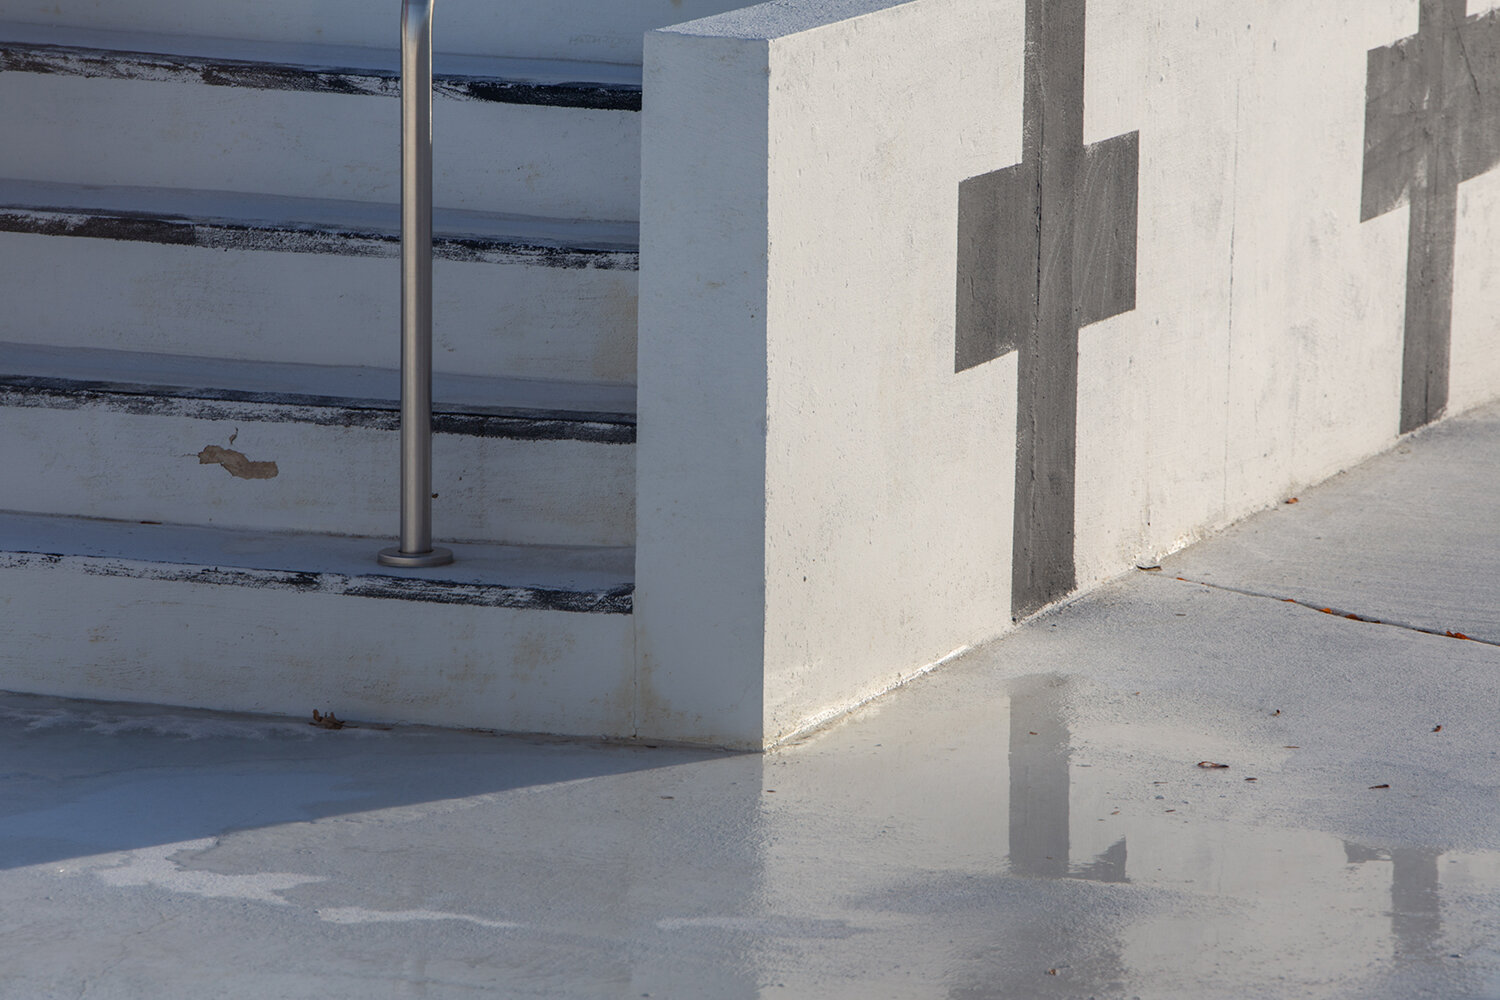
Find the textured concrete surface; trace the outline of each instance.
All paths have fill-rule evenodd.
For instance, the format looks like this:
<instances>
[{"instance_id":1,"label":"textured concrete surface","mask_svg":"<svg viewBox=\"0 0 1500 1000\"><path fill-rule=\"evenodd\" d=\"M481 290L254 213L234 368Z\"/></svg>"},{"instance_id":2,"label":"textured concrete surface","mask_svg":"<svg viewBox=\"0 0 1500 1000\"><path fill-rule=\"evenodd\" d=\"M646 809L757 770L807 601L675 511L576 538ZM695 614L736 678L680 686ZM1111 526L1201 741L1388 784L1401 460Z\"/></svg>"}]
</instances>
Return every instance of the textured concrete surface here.
<instances>
[{"instance_id":1,"label":"textured concrete surface","mask_svg":"<svg viewBox=\"0 0 1500 1000\"><path fill-rule=\"evenodd\" d=\"M588 745L431 730L319 729L289 721L4 696L0 706L0 997L536 997L1500 998L1500 650L1493 644L1323 614L1286 596L1483 637L1500 619L1493 486L1500 474L1500 407L1407 438L1398 450L1167 561L1162 570L1128 575L787 748L761 757L666 747Z\"/></svg>"},{"instance_id":2,"label":"textured concrete surface","mask_svg":"<svg viewBox=\"0 0 1500 1000\"><path fill-rule=\"evenodd\" d=\"M1496 478L1500 465L1500 406L1477 409L1406 440L1391 451L1263 515L1233 527L1209 543L1188 550L1165 562L1172 575L1295 600L1361 616L1439 632L1456 631L1496 644L1500 639L1500 500Z\"/></svg>"}]
</instances>

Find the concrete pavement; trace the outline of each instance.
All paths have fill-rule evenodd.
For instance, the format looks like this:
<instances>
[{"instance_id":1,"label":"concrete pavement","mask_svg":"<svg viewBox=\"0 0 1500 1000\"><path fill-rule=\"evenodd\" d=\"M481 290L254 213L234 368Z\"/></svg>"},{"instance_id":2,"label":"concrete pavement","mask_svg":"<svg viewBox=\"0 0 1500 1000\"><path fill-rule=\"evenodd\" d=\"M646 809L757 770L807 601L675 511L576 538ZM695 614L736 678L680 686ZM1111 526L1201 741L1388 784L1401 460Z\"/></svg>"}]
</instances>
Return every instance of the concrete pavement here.
<instances>
[{"instance_id":1,"label":"concrete pavement","mask_svg":"<svg viewBox=\"0 0 1500 1000\"><path fill-rule=\"evenodd\" d=\"M314 728L302 722L13 696L0 697L0 997L533 997L1500 998L1500 406L1490 406L1413 436L1389 453L1144 571L1117 580L802 740L768 755L554 741L424 729Z\"/></svg>"}]
</instances>

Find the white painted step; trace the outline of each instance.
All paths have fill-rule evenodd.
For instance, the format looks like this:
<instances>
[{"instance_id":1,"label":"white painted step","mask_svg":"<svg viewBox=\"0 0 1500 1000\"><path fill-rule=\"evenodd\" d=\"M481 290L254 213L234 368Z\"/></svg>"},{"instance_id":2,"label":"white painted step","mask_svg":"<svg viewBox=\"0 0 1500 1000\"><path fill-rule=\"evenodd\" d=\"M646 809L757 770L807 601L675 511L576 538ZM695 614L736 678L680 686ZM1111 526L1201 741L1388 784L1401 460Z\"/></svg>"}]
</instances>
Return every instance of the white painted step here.
<instances>
[{"instance_id":1,"label":"white painted step","mask_svg":"<svg viewBox=\"0 0 1500 1000\"><path fill-rule=\"evenodd\" d=\"M454 565L429 570L393 571L373 561L383 539L268 533L0 513L0 601L7 637L0 645L0 690L306 716L315 708L350 719L610 736L633 735L634 709L632 605L634 562L632 549L458 546Z\"/></svg>"},{"instance_id":2,"label":"white painted step","mask_svg":"<svg viewBox=\"0 0 1500 1000\"><path fill-rule=\"evenodd\" d=\"M394 203L399 200L399 102L389 51L297 52L317 62L295 62L268 50L263 61L163 50L191 39L116 38L103 47L72 46L39 39L34 29L0 24L0 63L7 95L0 105L0 131L25 139L0 145L0 177L68 183L235 191L298 197ZM458 74L438 65L447 76L434 101L434 204L442 207L566 218L616 220L639 217L639 86L624 81L618 67L571 66L578 74L527 64L524 75L509 78L501 61L485 70L466 59ZM152 43L144 52L126 47Z\"/></svg>"},{"instance_id":3,"label":"white painted step","mask_svg":"<svg viewBox=\"0 0 1500 1000\"><path fill-rule=\"evenodd\" d=\"M210 3L199 0L0 0L0 20L103 30L182 34L286 43L316 43L373 47L398 45L400 0L258 0L254 3ZM439 51L639 64L644 31L749 5L745 0L438 0L434 16L434 44Z\"/></svg>"},{"instance_id":4,"label":"white painted step","mask_svg":"<svg viewBox=\"0 0 1500 1000\"><path fill-rule=\"evenodd\" d=\"M259 363L0 343L0 467L0 509L135 521L201 524L236 528L376 536L395 535L399 515L398 392L396 371ZM434 378L433 500L434 536L441 540L592 546L631 545L634 531L634 392L632 387L451 376Z\"/></svg>"},{"instance_id":5,"label":"white painted step","mask_svg":"<svg viewBox=\"0 0 1500 1000\"><path fill-rule=\"evenodd\" d=\"M8 306L0 315L0 341L327 365L395 366L399 358L399 217L396 205L205 192L0 181L0 284ZM637 228L633 223L582 222L443 210L435 213L434 366L440 372L602 382L633 382L636 356ZM78 276L88 275L87 294L79 294Z\"/></svg>"}]
</instances>

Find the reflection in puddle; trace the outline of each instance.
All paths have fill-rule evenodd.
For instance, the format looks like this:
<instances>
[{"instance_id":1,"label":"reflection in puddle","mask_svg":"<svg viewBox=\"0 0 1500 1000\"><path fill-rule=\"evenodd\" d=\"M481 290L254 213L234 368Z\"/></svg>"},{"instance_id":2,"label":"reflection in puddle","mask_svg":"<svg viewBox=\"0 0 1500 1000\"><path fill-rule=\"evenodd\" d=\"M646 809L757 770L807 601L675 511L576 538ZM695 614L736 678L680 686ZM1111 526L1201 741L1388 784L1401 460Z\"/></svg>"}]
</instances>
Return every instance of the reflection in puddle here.
<instances>
[{"instance_id":1,"label":"reflection in puddle","mask_svg":"<svg viewBox=\"0 0 1500 1000\"><path fill-rule=\"evenodd\" d=\"M1424 963L1445 962L1447 996L1490 996L1478 980L1464 982L1462 968L1452 968L1464 945L1480 945L1483 936L1445 934L1442 900L1446 889L1495 891L1500 885L1500 856L1490 853L1459 856L1431 847L1373 848L1315 831L1282 830L1166 815L1189 801L1161 795L1159 816L1116 806L1122 795L1120 775L1075 762L1069 710L1073 687L1064 677L1026 677L1012 685L1009 740L1009 869L1012 875L1172 889L1181 902L1146 918L1125 922L1109 933L1112 939L1062 948L1078 956L1078 971L1123 968L1123 976L1071 976L1073 987L1110 993L1124 982L1149 983L1169 994L1192 955L1211 955L1214 966L1282 980L1351 986L1362 977Z\"/></svg>"},{"instance_id":2,"label":"reflection in puddle","mask_svg":"<svg viewBox=\"0 0 1500 1000\"><path fill-rule=\"evenodd\" d=\"M1500 854L1388 845L1295 826L1299 797L1308 793L1275 773L1284 757L1253 750L1256 737L1232 730L1232 716L1196 717L1168 696L1142 699L1063 677L1035 676L988 684L938 678L900 706L853 723L802 749L765 758L758 824L759 897L751 916L845 921L853 933L834 944L771 935L754 922L723 922L717 930L736 934L756 975L820 997L885 995L969 997L1230 998L1253 995L1339 998L1421 995L1436 983L1443 998L1500 996L1483 977L1495 966L1486 949L1500 904ZM1198 756L1255 761L1261 775L1194 768ZM1361 830L1369 817L1353 816L1346 829Z\"/></svg>"},{"instance_id":3,"label":"reflection in puddle","mask_svg":"<svg viewBox=\"0 0 1500 1000\"><path fill-rule=\"evenodd\" d=\"M1444 852L1426 848L1378 850L1345 841L1344 848L1348 864L1355 865L1376 862L1390 863L1391 922L1395 956L1400 961L1428 961L1441 957L1442 928L1440 864Z\"/></svg>"},{"instance_id":4,"label":"reflection in puddle","mask_svg":"<svg viewBox=\"0 0 1500 1000\"><path fill-rule=\"evenodd\" d=\"M1061 678L1044 676L1021 679L1012 689L1009 752L1010 793L1009 800L1009 855L1011 871L1018 875L1061 877L1069 875L1093 881L1126 883L1127 841L1123 836L1097 856L1078 865L1069 857L1072 781L1070 775L1070 734L1064 711L1066 681Z\"/></svg>"},{"instance_id":5,"label":"reflection in puddle","mask_svg":"<svg viewBox=\"0 0 1500 1000\"><path fill-rule=\"evenodd\" d=\"M0 750L13 774L0 813L0 852L10 859L8 890L33 885L28 906L54 913L59 933L74 933L78 913L52 907L52 896L71 892L111 934L165 897L229 928L292 914L311 941L380 941L360 974L402 982L404 958L428 952L536 995L770 997L1161 998L1500 998L1500 853L1385 842L1366 832L1375 813L1310 820L1305 807L1325 776L1258 750L1259 737L1234 730L1234 712L1126 694L1055 676L1003 681L954 671L786 752L763 756L592 750L427 734L361 742L180 741L153 736L12 730ZM1362 808L1398 810L1394 795L1356 798ZM1194 769L1198 755L1236 763L1230 772ZM76 768L59 799L50 777ZM105 751L122 767L95 773ZM200 768L192 760L208 751L223 759ZM111 857L80 866L83 851Z\"/></svg>"}]
</instances>

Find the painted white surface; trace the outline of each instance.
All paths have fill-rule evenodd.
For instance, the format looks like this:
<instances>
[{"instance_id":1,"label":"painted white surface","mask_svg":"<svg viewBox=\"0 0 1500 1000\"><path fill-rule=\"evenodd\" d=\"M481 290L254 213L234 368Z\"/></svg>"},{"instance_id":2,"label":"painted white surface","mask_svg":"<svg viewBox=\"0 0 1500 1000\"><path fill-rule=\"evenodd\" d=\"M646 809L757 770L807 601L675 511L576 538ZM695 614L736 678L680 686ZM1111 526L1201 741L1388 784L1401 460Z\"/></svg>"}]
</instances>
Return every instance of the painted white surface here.
<instances>
[{"instance_id":1,"label":"painted white surface","mask_svg":"<svg viewBox=\"0 0 1500 1000\"><path fill-rule=\"evenodd\" d=\"M398 259L251 250L228 250L0 232L5 285L15 289L0 320L0 341L71 347L94 347L239 359L385 367L399 365L399 263ZM440 261L434 263L434 371L466 374L629 382L635 374L636 271ZM90 274L88 296L72 292L78 274Z\"/></svg>"},{"instance_id":2,"label":"painted white surface","mask_svg":"<svg viewBox=\"0 0 1500 1000\"><path fill-rule=\"evenodd\" d=\"M348 535L394 536L399 525L399 455L397 430L317 425L293 420L270 422L239 419L233 403L218 417L126 413L94 402L74 409L4 406L4 433L0 435L0 467L28 471L0 479L0 510ZM556 441L528 441L441 434L433 437L433 534L440 540L497 541L520 544L631 545L634 529L633 502L634 460L633 445ZM252 462L276 462L278 475L269 479L237 479L218 464L200 464L199 454L208 446L237 450Z\"/></svg>"},{"instance_id":3,"label":"painted white surface","mask_svg":"<svg viewBox=\"0 0 1500 1000\"><path fill-rule=\"evenodd\" d=\"M1500 379L1500 321L1500 268L1497 264L1495 233L1500 232L1500 170L1460 184L1456 244L1449 413L1458 413L1494 398Z\"/></svg>"},{"instance_id":4,"label":"painted white surface","mask_svg":"<svg viewBox=\"0 0 1500 1000\"><path fill-rule=\"evenodd\" d=\"M197 525L145 523L8 512L0 513L0 556L8 567L65 558L95 575L144 575L157 580L195 579L205 567L222 572L219 578L277 589L314 588L325 594L416 594L420 598L447 597L449 602L501 607L580 607L615 609L626 608L633 570L633 550L627 547L536 546L461 543L455 546L456 562L424 569L397 570L380 566L371 554L386 545L386 538L237 530Z\"/></svg>"},{"instance_id":5,"label":"painted white surface","mask_svg":"<svg viewBox=\"0 0 1500 1000\"><path fill-rule=\"evenodd\" d=\"M245 394L287 402L334 401L337 405L398 410L401 391L399 368L364 366L329 366L281 362L245 361L93 348L73 348L0 342L0 359L6 376L88 382L136 391L149 386L180 397L205 397L202 391ZM627 384L492 377L470 374L438 373L432 379L433 407L437 414L466 414L505 413L518 417L555 417L587 422L628 423L635 407L635 387Z\"/></svg>"},{"instance_id":6,"label":"painted white surface","mask_svg":"<svg viewBox=\"0 0 1500 1000\"><path fill-rule=\"evenodd\" d=\"M721 40L703 42L657 33L647 40L643 125L640 320L652 336L638 343L638 417L644 432L637 443L637 582L635 616L642 731L725 743L758 744L761 729L764 659L766 426L768 193L765 181L768 134L765 110L769 97L765 46Z\"/></svg>"},{"instance_id":7,"label":"painted white surface","mask_svg":"<svg viewBox=\"0 0 1500 1000\"><path fill-rule=\"evenodd\" d=\"M1402 2L1233 9L1211 4L1163 6L1143 17L1139 4L1099 0L1089 3L1085 142L1132 128L1142 132L1137 310L1084 329L1080 339L1077 544L1079 586L1107 579L1140 559L1148 560L1390 445L1398 419L1407 231L1405 211L1359 223L1367 50L1414 32L1415 5Z\"/></svg>"},{"instance_id":8,"label":"painted white surface","mask_svg":"<svg viewBox=\"0 0 1500 1000\"><path fill-rule=\"evenodd\" d=\"M667 707L642 726L754 745L789 734L818 712L857 703L961 647L991 636L1007 621L1015 393L1013 359L954 378L952 325L957 185L962 178L1019 157L1020 130L1020 7L940 3L850 5L867 16L784 37L778 33L818 16L806 5L770 6L649 36L647 49L642 244L639 485L637 622L642 672Z\"/></svg>"},{"instance_id":9,"label":"painted white surface","mask_svg":"<svg viewBox=\"0 0 1500 1000\"><path fill-rule=\"evenodd\" d=\"M373 5L367 0L262 0L254 4L176 0L3 0L0 4L0 20L102 30L135 31L302 44L311 43L398 48L400 2ZM434 46L440 52L635 63L640 61L643 31L744 6L742 0L447 0L434 13Z\"/></svg>"},{"instance_id":10,"label":"painted white surface","mask_svg":"<svg viewBox=\"0 0 1500 1000\"><path fill-rule=\"evenodd\" d=\"M758 661L763 728L735 732L742 742L774 741L1008 625L1015 423L1014 357L953 375L955 211L960 180L1019 161L1025 4L914 3L765 4L649 36L643 147L639 644L652 677L672 678L685 733L700 732L698 718L749 705ZM1088 6L1084 141L1140 130L1137 309L1080 332L1076 541L1077 582L1086 588L1272 503L1396 442L1405 290L1406 212L1360 223L1367 51L1415 32L1415 2L1350 0L1319 5L1092 2ZM1451 413L1500 393L1494 256L1483 252L1500 181L1470 181L1462 191ZM750 565L737 584L706 569ZM763 468L764 499L745 495Z\"/></svg>"},{"instance_id":11,"label":"painted white surface","mask_svg":"<svg viewBox=\"0 0 1500 1000\"><path fill-rule=\"evenodd\" d=\"M0 570L0 602L7 624L7 640L0 648L0 670L5 688L60 696L155 702L307 717L313 708L335 711L340 718L419 722L453 726L603 735L631 735L634 666L630 616L465 606L93 575L83 563Z\"/></svg>"},{"instance_id":12,"label":"painted white surface","mask_svg":"<svg viewBox=\"0 0 1500 1000\"><path fill-rule=\"evenodd\" d=\"M0 147L0 177L54 182L184 188L388 202L399 201L399 101L386 97L203 86L185 83L82 78L49 74L7 73L5 101L0 106L0 131L29 138ZM639 191L638 113L436 99L433 107L434 206L567 218L626 220L635 218Z\"/></svg>"},{"instance_id":13,"label":"painted white surface","mask_svg":"<svg viewBox=\"0 0 1500 1000\"><path fill-rule=\"evenodd\" d=\"M1016 372L1012 358L956 376L952 370L958 184L962 179L1020 158L1020 134L1021 6L941 1L903 5L772 41L771 254L767 309L770 320L766 513L766 737L783 738L807 722L810 706L826 711L873 695L954 651L991 637L1007 624L1012 527L1007 516L1013 487Z\"/></svg>"}]
</instances>

